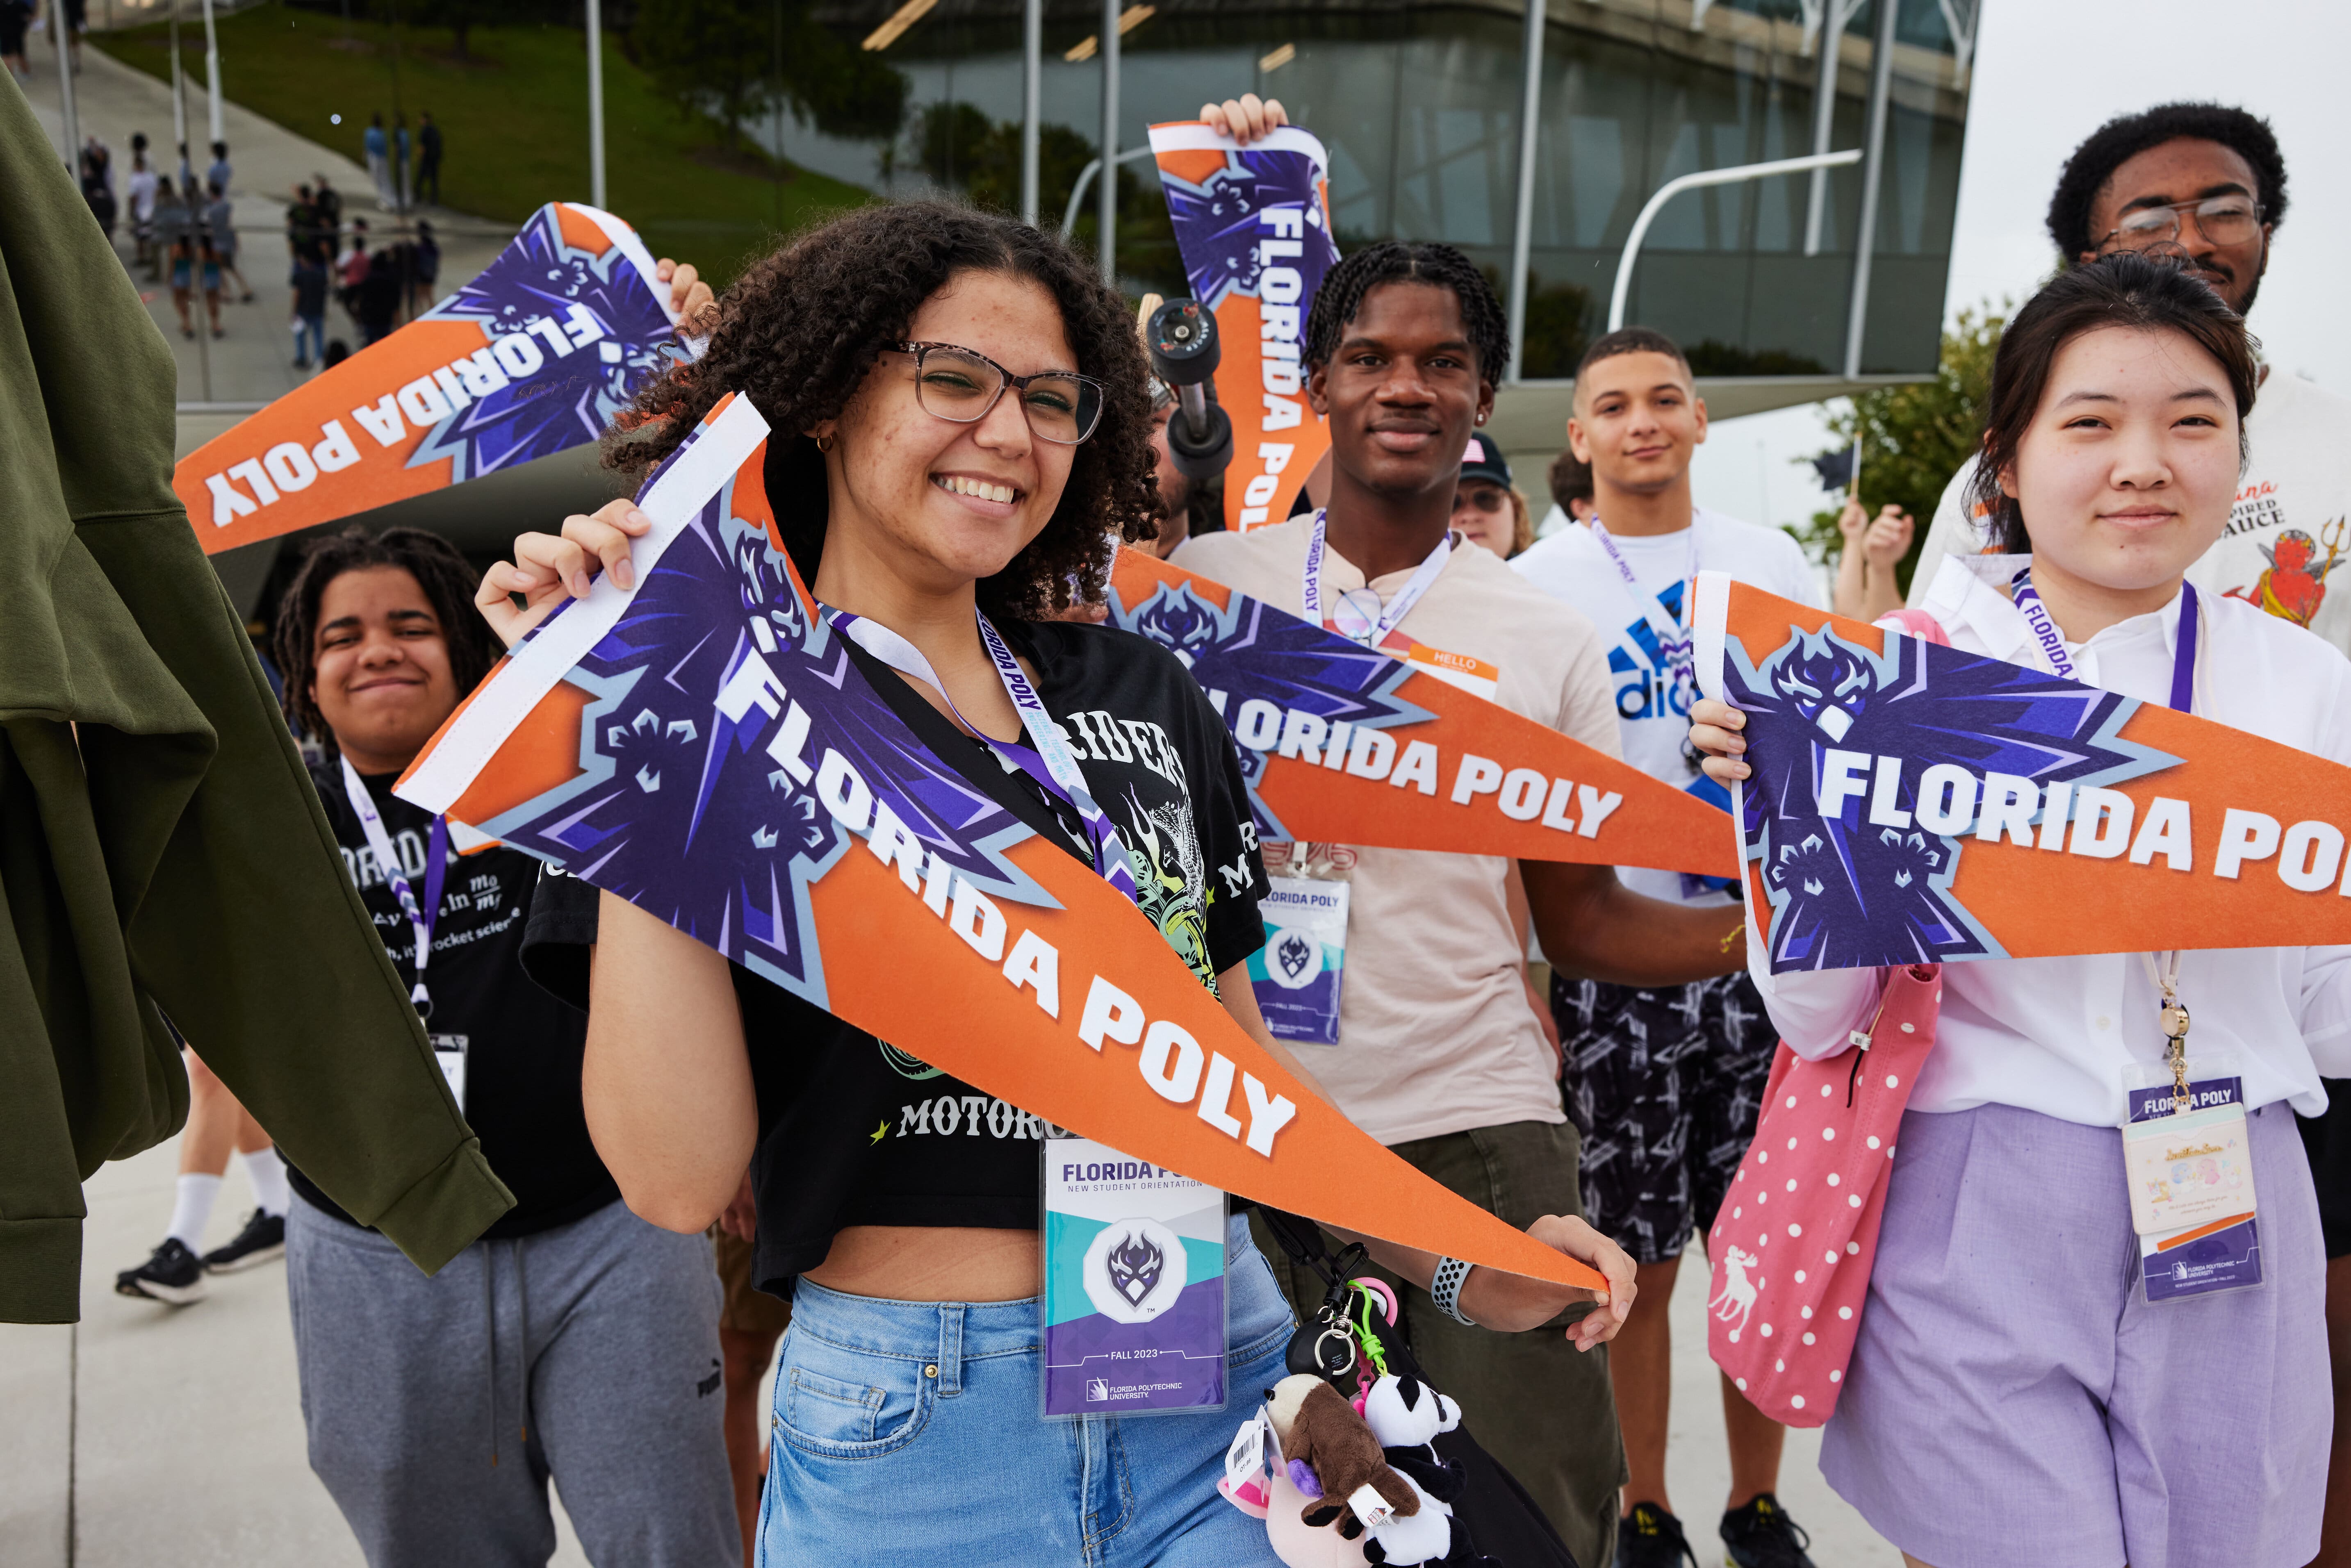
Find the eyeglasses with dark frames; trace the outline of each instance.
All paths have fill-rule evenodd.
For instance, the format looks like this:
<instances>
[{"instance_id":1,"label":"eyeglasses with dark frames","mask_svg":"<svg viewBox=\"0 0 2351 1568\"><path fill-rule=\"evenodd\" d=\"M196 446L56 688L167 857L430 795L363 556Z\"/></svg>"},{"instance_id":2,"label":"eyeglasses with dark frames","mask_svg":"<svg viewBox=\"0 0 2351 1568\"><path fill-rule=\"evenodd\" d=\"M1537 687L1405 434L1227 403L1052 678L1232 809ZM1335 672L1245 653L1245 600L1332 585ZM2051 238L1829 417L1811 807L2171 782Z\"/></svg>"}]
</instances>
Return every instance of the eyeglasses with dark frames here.
<instances>
[{"instance_id":1,"label":"eyeglasses with dark frames","mask_svg":"<svg viewBox=\"0 0 2351 1568\"><path fill-rule=\"evenodd\" d=\"M1105 396L1101 382L1071 371L1047 371L1019 377L987 356L961 346L932 341L901 341L891 346L896 351L914 356L917 402L933 416L956 423L975 423L987 416L1008 387L1016 392L1031 430L1040 439L1059 444L1077 444L1089 437L1098 423Z\"/></svg>"},{"instance_id":2,"label":"eyeglasses with dark frames","mask_svg":"<svg viewBox=\"0 0 2351 1568\"><path fill-rule=\"evenodd\" d=\"M2183 215L2192 215L2199 233L2212 245L2231 246L2244 243L2258 235L2263 214L2262 204L2239 193L2137 209L2124 214L2120 223L2099 239L2097 249L2102 255L2113 246L2136 251L2179 241L2183 226Z\"/></svg>"}]
</instances>

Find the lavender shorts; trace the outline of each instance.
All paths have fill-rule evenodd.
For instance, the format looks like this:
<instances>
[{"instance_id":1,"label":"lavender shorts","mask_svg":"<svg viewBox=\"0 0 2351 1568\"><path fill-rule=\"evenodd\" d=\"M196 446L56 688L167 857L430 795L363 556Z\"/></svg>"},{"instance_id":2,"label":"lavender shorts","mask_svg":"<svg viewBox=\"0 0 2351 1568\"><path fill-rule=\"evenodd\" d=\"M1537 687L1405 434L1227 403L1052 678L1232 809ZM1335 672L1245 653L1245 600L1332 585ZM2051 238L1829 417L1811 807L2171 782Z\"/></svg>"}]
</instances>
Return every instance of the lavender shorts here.
<instances>
[{"instance_id":1,"label":"lavender shorts","mask_svg":"<svg viewBox=\"0 0 2351 1568\"><path fill-rule=\"evenodd\" d=\"M2325 1265L2312 1179L2291 1111L2277 1103L2251 1115L2265 1281L2261 1286L2152 1307L2143 1298L2116 1132L2000 1105L1904 1117L1868 1297L1842 1399L1823 1435L1821 1467L1829 1483L1893 1543L1932 1568L2009 1568L2032 1563L2079 1568L2302 1568L2317 1552L2333 1417L2324 1309Z\"/></svg>"}]
</instances>

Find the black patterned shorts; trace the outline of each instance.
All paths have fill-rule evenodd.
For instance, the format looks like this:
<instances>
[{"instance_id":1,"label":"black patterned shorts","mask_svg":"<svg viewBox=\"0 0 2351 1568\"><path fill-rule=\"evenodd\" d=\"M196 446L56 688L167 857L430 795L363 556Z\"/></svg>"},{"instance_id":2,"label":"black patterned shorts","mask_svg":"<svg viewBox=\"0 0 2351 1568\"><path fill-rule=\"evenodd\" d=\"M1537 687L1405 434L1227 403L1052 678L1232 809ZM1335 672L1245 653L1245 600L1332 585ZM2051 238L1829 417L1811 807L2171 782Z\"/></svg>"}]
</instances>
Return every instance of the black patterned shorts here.
<instances>
[{"instance_id":1,"label":"black patterned shorts","mask_svg":"<svg viewBox=\"0 0 2351 1568\"><path fill-rule=\"evenodd\" d=\"M1678 987L1643 989L1553 977L1551 1002L1562 1046L1564 1109L1582 1134L1582 1193L1590 1222L1644 1264L1678 1257L1693 1230L1709 1225L1754 1134L1778 1039L1752 982L1744 972Z\"/></svg>"}]
</instances>

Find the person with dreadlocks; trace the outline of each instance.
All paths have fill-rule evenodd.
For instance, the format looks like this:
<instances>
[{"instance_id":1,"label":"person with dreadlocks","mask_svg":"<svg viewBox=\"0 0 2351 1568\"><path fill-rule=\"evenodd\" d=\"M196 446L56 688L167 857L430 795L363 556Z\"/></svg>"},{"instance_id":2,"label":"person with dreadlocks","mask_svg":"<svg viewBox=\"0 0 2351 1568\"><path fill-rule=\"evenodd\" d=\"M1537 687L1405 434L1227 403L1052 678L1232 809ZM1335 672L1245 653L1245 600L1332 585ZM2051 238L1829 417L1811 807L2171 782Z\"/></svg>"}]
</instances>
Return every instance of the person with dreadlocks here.
<instances>
[{"instance_id":1,"label":"person with dreadlocks","mask_svg":"<svg viewBox=\"0 0 2351 1568\"><path fill-rule=\"evenodd\" d=\"M419 1009L449 1088L517 1206L430 1279L375 1232L354 1222L295 1168L287 1238L288 1286L309 1459L375 1567L542 1563L557 1543L547 1485L553 1479L589 1558L597 1563L718 1564L740 1551L717 1401L719 1287L708 1241L652 1227L630 1212L590 1139L580 1086L585 1017L529 982L518 960L539 863L397 799L392 784L496 659L499 645L472 607L478 578L455 549L432 533L400 528L372 536L355 526L314 544L286 592L274 634L288 722L324 749L312 779L353 880Z\"/></svg>"},{"instance_id":2,"label":"person with dreadlocks","mask_svg":"<svg viewBox=\"0 0 2351 1568\"><path fill-rule=\"evenodd\" d=\"M1190 539L1173 563L1401 657L1437 648L1449 669L1474 671L1493 701L1614 757L1621 752L1604 646L1589 620L1449 531L1457 483L1472 434L1488 419L1509 350L1503 307L1474 263L1448 245L1385 242L1357 248L1331 269L1309 310L1303 349L1309 397L1332 435L1326 507L1273 526ZM1351 881L1349 941L1336 1047L1299 1049L1348 1116L1421 1171L1518 1226L1541 1214L1581 1215L1578 1134L1562 1108L1558 1066L1524 985L1524 932L1510 912L1520 881L1544 952L1560 969L1632 986L1679 984L1738 969L1745 954L1725 914L1635 895L1608 868L1344 846L1329 860ZM1581 1563L1611 1562L1625 1465L1604 1357L1581 1355L1560 1319L1500 1333L1475 1298L1486 1270L1470 1270L1458 1294L1434 1295L1415 1280L1403 1293L1410 1342L1434 1384L1462 1402L1485 1446L1527 1487ZM1283 120L1280 104L1243 102L1203 112L1204 120L1248 140Z\"/></svg>"},{"instance_id":3,"label":"person with dreadlocks","mask_svg":"<svg viewBox=\"0 0 2351 1568\"><path fill-rule=\"evenodd\" d=\"M1127 631L1042 618L1102 594L1115 539L1139 543L1156 530L1146 366L1131 314L1087 260L1059 238L1000 215L927 201L858 208L755 260L721 301L707 355L649 388L606 441L608 463L641 475L678 446L725 394L747 396L769 424L765 486L779 536L871 688L960 780L1114 883L1125 880L1160 935L1240 1026L1311 1082L1263 1026L1245 964L1264 941L1257 895L1265 885L1235 745L1215 706L1174 654ZM622 898L566 878L543 888L525 956L541 979L590 1003L586 1081L590 1125L631 1206L660 1225L698 1231L729 1205L748 1163L757 1204L756 1283L794 1301L778 1371L759 1561L788 1563L1154 1564L1160 1568L1272 1568L1267 1529L1217 1494L1234 1418L1228 1412L1040 1418L1040 1168L1035 1119L825 1012ZM621 501L550 536L524 535L477 601L509 641L601 570L631 584L630 546L652 519ZM1228 1228L1227 1386L1257 1391L1282 1377L1294 1319L1239 1217ZM1577 1326L1580 1343L1599 1344L1621 1324L1631 1263L1578 1218L1528 1215L1531 1235L1603 1270L1612 1297ZM1591 1296L1511 1276L1481 1276L1469 1304L1499 1323L1530 1327ZM1438 1258L1373 1243L1386 1265L1426 1286ZM1018 703L998 660L1017 660L1037 706ZM1090 833L1083 800L1117 830Z\"/></svg>"}]
</instances>

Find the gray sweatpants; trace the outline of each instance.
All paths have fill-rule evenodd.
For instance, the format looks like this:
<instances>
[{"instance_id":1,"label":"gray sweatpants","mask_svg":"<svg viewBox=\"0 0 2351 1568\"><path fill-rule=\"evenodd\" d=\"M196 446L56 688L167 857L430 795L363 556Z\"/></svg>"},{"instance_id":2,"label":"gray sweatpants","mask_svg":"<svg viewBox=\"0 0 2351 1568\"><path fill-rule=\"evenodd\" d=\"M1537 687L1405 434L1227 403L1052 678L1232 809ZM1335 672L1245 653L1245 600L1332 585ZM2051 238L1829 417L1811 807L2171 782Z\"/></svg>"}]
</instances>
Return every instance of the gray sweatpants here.
<instances>
[{"instance_id":1,"label":"gray sweatpants","mask_svg":"<svg viewBox=\"0 0 2351 1568\"><path fill-rule=\"evenodd\" d=\"M578 1221L521 1239L477 1241L429 1280L378 1234L342 1223L298 1198L287 1219L287 1278L310 1463L354 1531L371 1568L541 1568L557 1547L546 1486L551 1475L589 1559L603 1568L733 1568L742 1552L723 1439L717 1322L722 1298L707 1239L660 1230L616 1202Z\"/></svg>"}]
</instances>

